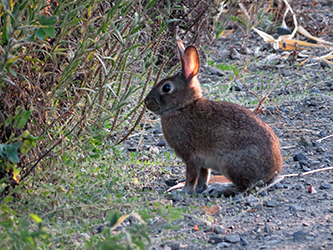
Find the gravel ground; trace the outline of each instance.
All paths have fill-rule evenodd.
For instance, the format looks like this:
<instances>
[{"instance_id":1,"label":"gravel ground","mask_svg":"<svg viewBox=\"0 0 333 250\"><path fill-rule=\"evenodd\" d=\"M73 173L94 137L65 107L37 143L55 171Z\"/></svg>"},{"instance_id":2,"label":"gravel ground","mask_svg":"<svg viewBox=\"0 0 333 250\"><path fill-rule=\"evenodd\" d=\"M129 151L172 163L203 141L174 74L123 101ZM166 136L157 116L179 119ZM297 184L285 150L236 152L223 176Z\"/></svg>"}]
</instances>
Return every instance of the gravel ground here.
<instances>
[{"instance_id":1,"label":"gravel ground","mask_svg":"<svg viewBox=\"0 0 333 250\"><path fill-rule=\"evenodd\" d=\"M200 54L203 61L199 76L206 97L213 100L226 100L238 103L252 110L257 106L254 100L260 99L269 94L258 115L271 126L279 138L284 161L281 175L286 178L258 194L242 195L232 198L191 197L174 194L170 195L166 190L184 179L185 168L173 154L163 138L158 117L148 112L143 120L144 136L142 151L149 151L151 155L158 154L161 162L150 170L138 173L139 180L146 180L148 174L152 179L146 181L148 188L158 191L152 199L183 209L189 208L189 213L185 215L183 220L177 222L178 230L163 232L157 231L152 234L152 249L219 249L223 248L236 249L333 249L333 170L328 168L333 166L333 112L332 108L333 80L333 71L330 65L311 60L303 66L297 66L297 58L291 55L286 59L279 59L284 51L273 51L255 32L250 34L247 49L242 49L242 31L236 29L228 38L217 40L214 44L201 49ZM243 76L230 81L231 71L223 71L210 65L220 64L237 66ZM141 137L135 136L127 142L126 148L133 152ZM206 205L214 207L206 211L202 207ZM156 167L163 169L153 172Z\"/></svg>"}]
</instances>

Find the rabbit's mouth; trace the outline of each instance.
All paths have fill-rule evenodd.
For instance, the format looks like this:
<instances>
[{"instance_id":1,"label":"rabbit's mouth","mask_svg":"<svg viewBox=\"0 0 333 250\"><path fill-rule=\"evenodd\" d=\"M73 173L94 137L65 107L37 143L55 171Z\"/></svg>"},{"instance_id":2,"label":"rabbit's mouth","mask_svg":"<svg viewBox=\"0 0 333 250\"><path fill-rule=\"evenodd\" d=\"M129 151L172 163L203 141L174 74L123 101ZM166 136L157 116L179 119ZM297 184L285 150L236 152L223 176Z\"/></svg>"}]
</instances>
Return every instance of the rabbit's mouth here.
<instances>
[{"instance_id":1,"label":"rabbit's mouth","mask_svg":"<svg viewBox=\"0 0 333 250\"><path fill-rule=\"evenodd\" d=\"M149 99L145 99L144 102L148 110L152 112L157 115L162 115L178 110L177 108L171 108L167 109L165 108L161 108L161 106L154 100Z\"/></svg>"},{"instance_id":2,"label":"rabbit's mouth","mask_svg":"<svg viewBox=\"0 0 333 250\"><path fill-rule=\"evenodd\" d=\"M161 115L160 107L154 100L148 99L149 100L145 99L145 101L144 101L146 105L147 109L154 113L158 115Z\"/></svg>"}]
</instances>

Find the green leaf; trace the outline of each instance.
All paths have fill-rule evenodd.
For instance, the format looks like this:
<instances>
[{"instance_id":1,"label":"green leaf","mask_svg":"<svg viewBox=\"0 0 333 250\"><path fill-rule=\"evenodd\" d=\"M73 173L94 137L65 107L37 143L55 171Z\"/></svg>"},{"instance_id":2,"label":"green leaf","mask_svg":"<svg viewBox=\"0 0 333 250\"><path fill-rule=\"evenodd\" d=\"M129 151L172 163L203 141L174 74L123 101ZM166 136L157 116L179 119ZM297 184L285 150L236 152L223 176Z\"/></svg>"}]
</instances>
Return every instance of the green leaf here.
<instances>
[{"instance_id":1,"label":"green leaf","mask_svg":"<svg viewBox=\"0 0 333 250\"><path fill-rule=\"evenodd\" d=\"M32 112L29 110L23 110L21 114L20 113L20 117L21 117L18 125L18 129L19 129L26 125L27 122L30 117Z\"/></svg>"},{"instance_id":2,"label":"green leaf","mask_svg":"<svg viewBox=\"0 0 333 250\"><path fill-rule=\"evenodd\" d=\"M34 214L31 213L29 214L30 216L35 222L40 223L42 222L42 219L38 216Z\"/></svg>"},{"instance_id":3,"label":"green leaf","mask_svg":"<svg viewBox=\"0 0 333 250\"><path fill-rule=\"evenodd\" d=\"M149 9L155 4L156 0L152 0L147 6L147 9Z\"/></svg>"},{"instance_id":4,"label":"green leaf","mask_svg":"<svg viewBox=\"0 0 333 250\"><path fill-rule=\"evenodd\" d=\"M6 154L10 161L14 163L19 163L18 150L21 144L20 142L14 142L16 143L5 145L7 146L6 149Z\"/></svg>"},{"instance_id":5,"label":"green leaf","mask_svg":"<svg viewBox=\"0 0 333 250\"><path fill-rule=\"evenodd\" d=\"M54 26L57 21L57 17L55 16L48 16L42 15L37 18L37 19L41 25L46 26Z\"/></svg>"},{"instance_id":6,"label":"green leaf","mask_svg":"<svg viewBox=\"0 0 333 250\"><path fill-rule=\"evenodd\" d=\"M56 32L54 27L49 27L51 28L43 28L43 30L49 37L54 38L55 38L55 36Z\"/></svg>"},{"instance_id":7,"label":"green leaf","mask_svg":"<svg viewBox=\"0 0 333 250\"><path fill-rule=\"evenodd\" d=\"M43 40L46 36L46 34L42 28L39 28L35 33L38 39Z\"/></svg>"}]
</instances>

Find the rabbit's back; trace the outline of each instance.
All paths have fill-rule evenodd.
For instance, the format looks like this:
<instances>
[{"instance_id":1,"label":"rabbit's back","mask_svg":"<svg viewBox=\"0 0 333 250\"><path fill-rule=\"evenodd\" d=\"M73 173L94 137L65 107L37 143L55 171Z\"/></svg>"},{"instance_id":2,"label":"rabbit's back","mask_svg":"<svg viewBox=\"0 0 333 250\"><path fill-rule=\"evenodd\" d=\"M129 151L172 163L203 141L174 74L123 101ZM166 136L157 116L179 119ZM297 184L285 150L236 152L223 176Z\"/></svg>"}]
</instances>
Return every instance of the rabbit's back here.
<instances>
[{"instance_id":1,"label":"rabbit's back","mask_svg":"<svg viewBox=\"0 0 333 250\"><path fill-rule=\"evenodd\" d=\"M200 162L202 167L214 169L227 176L230 180L234 182L239 189L243 190L260 180L268 181L281 171L282 165L282 160L279 147L279 142L276 136L269 126L262 121L261 119L245 108L235 104L227 102L214 102L201 98L190 105L177 111L167 114L161 116L163 132L168 143L175 150L176 154L186 162L193 160Z\"/></svg>"}]
</instances>

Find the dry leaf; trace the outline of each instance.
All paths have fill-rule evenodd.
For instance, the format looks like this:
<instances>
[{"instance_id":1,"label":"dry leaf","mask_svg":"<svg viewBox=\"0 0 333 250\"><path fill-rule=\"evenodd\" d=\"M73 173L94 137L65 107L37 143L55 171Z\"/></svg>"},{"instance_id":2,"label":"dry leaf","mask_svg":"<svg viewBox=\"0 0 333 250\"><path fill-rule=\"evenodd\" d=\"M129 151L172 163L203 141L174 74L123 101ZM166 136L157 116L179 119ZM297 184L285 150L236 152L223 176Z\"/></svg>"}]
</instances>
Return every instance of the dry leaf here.
<instances>
[{"instance_id":1,"label":"dry leaf","mask_svg":"<svg viewBox=\"0 0 333 250\"><path fill-rule=\"evenodd\" d=\"M183 188L185 184L185 182L181 182L177 184L168 189L167 192L168 192L178 189Z\"/></svg>"},{"instance_id":2,"label":"dry leaf","mask_svg":"<svg viewBox=\"0 0 333 250\"><path fill-rule=\"evenodd\" d=\"M210 207L206 206L203 207L204 212L205 212L210 215L215 215L219 213L220 212L220 208L218 206L214 205Z\"/></svg>"},{"instance_id":3,"label":"dry leaf","mask_svg":"<svg viewBox=\"0 0 333 250\"><path fill-rule=\"evenodd\" d=\"M216 37L219 38L221 37L226 38L230 35L231 35L234 30L235 29L230 29L232 30L224 30Z\"/></svg>"},{"instance_id":4,"label":"dry leaf","mask_svg":"<svg viewBox=\"0 0 333 250\"><path fill-rule=\"evenodd\" d=\"M298 26L297 31L298 29L298 32L307 37L318 42L320 42L326 44L333 45L333 43L329 42L317 37L313 36L301 26Z\"/></svg>"},{"instance_id":5,"label":"dry leaf","mask_svg":"<svg viewBox=\"0 0 333 250\"><path fill-rule=\"evenodd\" d=\"M317 192L313 186L311 186L308 188L308 192L312 194L318 193Z\"/></svg>"},{"instance_id":6,"label":"dry leaf","mask_svg":"<svg viewBox=\"0 0 333 250\"><path fill-rule=\"evenodd\" d=\"M210 177L209 184L216 183L216 182L221 183L231 183L225 176L219 175L214 175Z\"/></svg>"}]
</instances>

